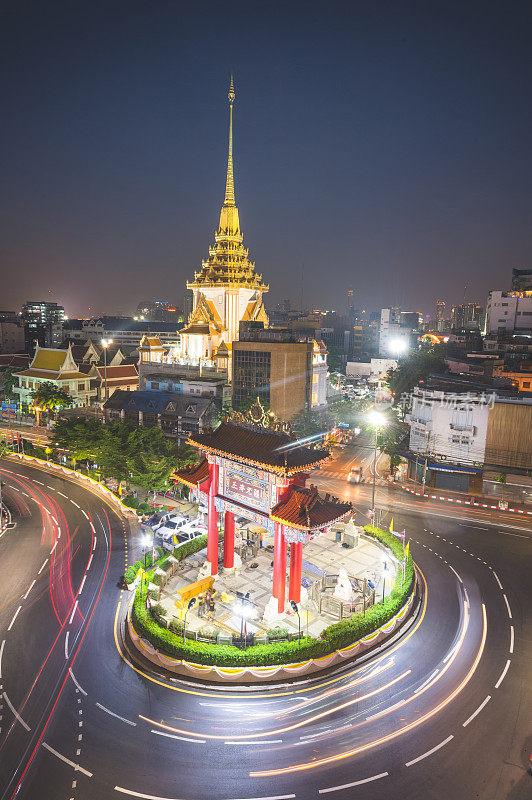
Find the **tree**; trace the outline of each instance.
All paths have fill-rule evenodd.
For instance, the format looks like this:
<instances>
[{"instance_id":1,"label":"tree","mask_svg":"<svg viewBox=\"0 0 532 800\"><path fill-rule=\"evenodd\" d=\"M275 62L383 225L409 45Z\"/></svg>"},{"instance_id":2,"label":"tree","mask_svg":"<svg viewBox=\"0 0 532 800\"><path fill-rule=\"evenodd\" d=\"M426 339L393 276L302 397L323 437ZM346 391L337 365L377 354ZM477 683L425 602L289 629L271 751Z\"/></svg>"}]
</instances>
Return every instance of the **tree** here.
<instances>
[{"instance_id":1,"label":"tree","mask_svg":"<svg viewBox=\"0 0 532 800\"><path fill-rule=\"evenodd\" d=\"M12 398L16 396L13 390L14 387L18 382L17 378L13 375L12 369L8 367L2 372L1 379L2 391L5 398Z\"/></svg>"},{"instance_id":2,"label":"tree","mask_svg":"<svg viewBox=\"0 0 532 800\"><path fill-rule=\"evenodd\" d=\"M59 409L72 405L72 399L68 392L62 388L57 386L53 383L48 381L40 384L38 388L31 393L32 400L34 408L46 411L55 412Z\"/></svg>"},{"instance_id":3,"label":"tree","mask_svg":"<svg viewBox=\"0 0 532 800\"><path fill-rule=\"evenodd\" d=\"M500 483L501 487L501 500L504 501L504 488L507 482L507 477L506 473L500 473L496 479L495 480Z\"/></svg>"},{"instance_id":4,"label":"tree","mask_svg":"<svg viewBox=\"0 0 532 800\"><path fill-rule=\"evenodd\" d=\"M395 397L395 405L400 401L403 395L411 393L413 389L420 381L424 380L432 373L440 374L447 371L445 364L446 347L442 345L437 345L431 348L414 351L406 358L401 361L397 368L386 373L389 386Z\"/></svg>"}]
</instances>

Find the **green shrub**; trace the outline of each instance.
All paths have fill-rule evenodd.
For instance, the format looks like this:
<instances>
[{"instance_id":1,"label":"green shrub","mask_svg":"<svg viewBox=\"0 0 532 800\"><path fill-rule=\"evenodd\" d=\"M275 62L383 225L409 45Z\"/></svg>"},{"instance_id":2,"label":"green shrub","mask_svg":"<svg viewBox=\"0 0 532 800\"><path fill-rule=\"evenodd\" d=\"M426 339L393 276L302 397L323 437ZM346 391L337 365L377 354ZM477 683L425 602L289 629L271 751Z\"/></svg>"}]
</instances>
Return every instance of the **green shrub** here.
<instances>
[{"instance_id":1,"label":"green shrub","mask_svg":"<svg viewBox=\"0 0 532 800\"><path fill-rule=\"evenodd\" d=\"M137 505L138 511L139 511L144 514L150 514L152 510L149 504L145 502L143 502Z\"/></svg>"},{"instance_id":2,"label":"green shrub","mask_svg":"<svg viewBox=\"0 0 532 800\"><path fill-rule=\"evenodd\" d=\"M281 639L288 638L288 634L289 632L287 628L281 627L277 627L273 628L268 631L268 637L270 641Z\"/></svg>"},{"instance_id":3,"label":"green shrub","mask_svg":"<svg viewBox=\"0 0 532 800\"><path fill-rule=\"evenodd\" d=\"M139 562L141 561L136 561L133 566L135 571L135 573L137 573L139 569L143 568L143 563Z\"/></svg>"},{"instance_id":4,"label":"green shrub","mask_svg":"<svg viewBox=\"0 0 532 800\"><path fill-rule=\"evenodd\" d=\"M132 583L135 579L137 572L135 569L134 565L132 565L127 568L125 572L124 578L127 584L128 584Z\"/></svg>"},{"instance_id":5,"label":"green shrub","mask_svg":"<svg viewBox=\"0 0 532 800\"><path fill-rule=\"evenodd\" d=\"M123 506L124 505L134 509L138 508L139 504L138 498L137 498L132 495L129 495L122 499Z\"/></svg>"}]
</instances>

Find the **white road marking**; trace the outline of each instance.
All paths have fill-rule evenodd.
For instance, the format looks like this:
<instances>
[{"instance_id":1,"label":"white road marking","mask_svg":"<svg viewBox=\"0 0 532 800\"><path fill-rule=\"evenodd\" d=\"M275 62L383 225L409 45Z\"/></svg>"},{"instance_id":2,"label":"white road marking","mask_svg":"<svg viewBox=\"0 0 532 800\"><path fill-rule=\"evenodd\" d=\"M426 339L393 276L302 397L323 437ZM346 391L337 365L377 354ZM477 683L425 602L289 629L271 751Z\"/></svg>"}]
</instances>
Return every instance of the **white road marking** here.
<instances>
[{"instance_id":1,"label":"white road marking","mask_svg":"<svg viewBox=\"0 0 532 800\"><path fill-rule=\"evenodd\" d=\"M2 677L1 666L4 648L5 644L5 640L3 640L0 646L0 680Z\"/></svg>"},{"instance_id":2,"label":"white road marking","mask_svg":"<svg viewBox=\"0 0 532 800\"><path fill-rule=\"evenodd\" d=\"M189 742L198 743L206 743L206 740L201 739L189 738L160 731L153 729L150 731L155 734L169 738L177 739Z\"/></svg>"},{"instance_id":3,"label":"white road marking","mask_svg":"<svg viewBox=\"0 0 532 800\"><path fill-rule=\"evenodd\" d=\"M13 617L7 629L7 631L10 631L22 607L23 606L19 606L15 612Z\"/></svg>"},{"instance_id":4,"label":"white road marking","mask_svg":"<svg viewBox=\"0 0 532 800\"><path fill-rule=\"evenodd\" d=\"M503 590L503 587L500 581L498 576L495 571L491 568L490 568L498 584L500 589Z\"/></svg>"},{"instance_id":5,"label":"white road marking","mask_svg":"<svg viewBox=\"0 0 532 800\"><path fill-rule=\"evenodd\" d=\"M96 706L110 715L132 726L136 726L137 723L127 719L113 712L104 706L97 702Z\"/></svg>"},{"instance_id":6,"label":"white road marking","mask_svg":"<svg viewBox=\"0 0 532 800\"><path fill-rule=\"evenodd\" d=\"M3 696L8 706L12 712L15 717L26 730L28 731L32 730L22 718L12 704L8 697L4 691Z\"/></svg>"},{"instance_id":7,"label":"white road marking","mask_svg":"<svg viewBox=\"0 0 532 800\"><path fill-rule=\"evenodd\" d=\"M412 765L429 756L444 746L455 737L451 734L449 737L440 743L430 750L421 755L414 759L406 763L405 766L408 767Z\"/></svg>"},{"instance_id":8,"label":"white road marking","mask_svg":"<svg viewBox=\"0 0 532 800\"><path fill-rule=\"evenodd\" d=\"M414 692L414 694L415 694L422 690L436 675L439 671L439 669L435 669L433 673L424 681L424 683L419 686Z\"/></svg>"},{"instance_id":9,"label":"white road marking","mask_svg":"<svg viewBox=\"0 0 532 800\"><path fill-rule=\"evenodd\" d=\"M78 592L78 596L80 596L82 592L85 582L87 576L85 574L80 585Z\"/></svg>"},{"instance_id":10,"label":"white road marking","mask_svg":"<svg viewBox=\"0 0 532 800\"><path fill-rule=\"evenodd\" d=\"M95 550L97 539L96 535L94 538L93 548L93 552Z\"/></svg>"},{"instance_id":11,"label":"white road marking","mask_svg":"<svg viewBox=\"0 0 532 800\"><path fill-rule=\"evenodd\" d=\"M84 516L88 519L89 519L89 517L87 513L85 512L86 511L82 509L82 512Z\"/></svg>"},{"instance_id":12,"label":"white road marking","mask_svg":"<svg viewBox=\"0 0 532 800\"><path fill-rule=\"evenodd\" d=\"M379 712L370 716L366 717L366 721L377 718L381 716L385 715L395 710L404 705L406 701L402 700L394 705Z\"/></svg>"},{"instance_id":13,"label":"white road marking","mask_svg":"<svg viewBox=\"0 0 532 800\"><path fill-rule=\"evenodd\" d=\"M64 649L65 653L65 659L68 660L68 650L69 632L70 634L69 630L67 630L65 638L65 645Z\"/></svg>"},{"instance_id":14,"label":"white road marking","mask_svg":"<svg viewBox=\"0 0 532 800\"><path fill-rule=\"evenodd\" d=\"M71 624L76 610L78 604L78 600L76 599L71 615L69 619L69 624Z\"/></svg>"},{"instance_id":15,"label":"white road marking","mask_svg":"<svg viewBox=\"0 0 532 800\"><path fill-rule=\"evenodd\" d=\"M76 771L80 772L88 777L92 777L93 773L90 772L61 754L45 742L42 742L42 746L62 761L70 766Z\"/></svg>"},{"instance_id":16,"label":"white road marking","mask_svg":"<svg viewBox=\"0 0 532 800\"><path fill-rule=\"evenodd\" d=\"M476 717L489 701L492 698L489 694L485 699L472 715L463 723L463 727L465 727Z\"/></svg>"},{"instance_id":17,"label":"white road marking","mask_svg":"<svg viewBox=\"0 0 532 800\"><path fill-rule=\"evenodd\" d=\"M513 654L514 648L514 629L513 624L510 628L510 646L509 650L510 654Z\"/></svg>"},{"instance_id":18,"label":"white road marking","mask_svg":"<svg viewBox=\"0 0 532 800\"><path fill-rule=\"evenodd\" d=\"M498 689L505 677L509 667L511 663L511 660L507 660L506 664L500 677L494 687Z\"/></svg>"},{"instance_id":19,"label":"white road marking","mask_svg":"<svg viewBox=\"0 0 532 800\"><path fill-rule=\"evenodd\" d=\"M461 583L463 584L463 580L453 567L449 564L449 567L453 572Z\"/></svg>"},{"instance_id":20,"label":"white road marking","mask_svg":"<svg viewBox=\"0 0 532 800\"><path fill-rule=\"evenodd\" d=\"M28 596L31 590L35 584L37 580L33 580L33 581L29 587L26 592L23 596L23 599L27 599Z\"/></svg>"},{"instance_id":21,"label":"white road marking","mask_svg":"<svg viewBox=\"0 0 532 800\"><path fill-rule=\"evenodd\" d=\"M512 615L508 600L506 594L503 594L503 597L505 601L508 613L509 618L512 619Z\"/></svg>"},{"instance_id":22,"label":"white road marking","mask_svg":"<svg viewBox=\"0 0 532 800\"><path fill-rule=\"evenodd\" d=\"M52 555L55 550L57 546L58 542L56 541L53 546L50 552L50 555Z\"/></svg>"},{"instance_id":23,"label":"white road marking","mask_svg":"<svg viewBox=\"0 0 532 800\"><path fill-rule=\"evenodd\" d=\"M45 484L42 482L36 479L33 479L33 482L36 483L37 483L44 486Z\"/></svg>"},{"instance_id":24,"label":"white road marking","mask_svg":"<svg viewBox=\"0 0 532 800\"><path fill-rule=\"evenodd\" d=\"M70 502L73 504L79 509L80 507L76 502L71 499L70 498Z\"/></svg>"},{"instance_id":25,"label":"white road marking","mask_svg":"<svg viewBox=\"0 0 532 800\"><path fill-rule=\"evenodd\" d=\"M63 497L67 499L68 499L68 496L67 495L63 493L58 490L56 490L58 494L59 494Z\"/></svg>"},{"instance_id":26,"label":"white road marking","mask_svg":"<svg viewBox=\"0 0 532 800\"><path fill-rule=\"evenodd\" d=\"M73 672L71 668L70 667L69 672L71 677L75 685L84 696L87 696L87 692L82 688L76 679Z\"/></svg>"},{"instance_id":27,"label":"white road marking","mask_svg":"<svg viewBox=\"0 0 532 800\"><path fill-rule=\"evenodd\" d=\"M87 565L86 572L89 569L93 558L93 555L92 552Z\"/></svg>"},{"instance_id":28,"label":"white road marking","mask_svg":"<svg viewBox=\"0 0 532 800\"><path fill-rule=\"evenodd\" d=\"M319 789L319 794L322 794L341 790L368 783L379 779L389 775L388 771L374 776L354 782L324 789Z\"/></svg>"},{"instance_id":29,"label":"white road marking","mask_svg":"<svg viewBox=\"0 0 532 800\"><path fill-rule=\"evenodd\" d=\"M48 561L48 558L47 558L42 565L39 571L38 570L38 574L42 574L41 573L46 565Z\"/></svg>"}]
</instances>

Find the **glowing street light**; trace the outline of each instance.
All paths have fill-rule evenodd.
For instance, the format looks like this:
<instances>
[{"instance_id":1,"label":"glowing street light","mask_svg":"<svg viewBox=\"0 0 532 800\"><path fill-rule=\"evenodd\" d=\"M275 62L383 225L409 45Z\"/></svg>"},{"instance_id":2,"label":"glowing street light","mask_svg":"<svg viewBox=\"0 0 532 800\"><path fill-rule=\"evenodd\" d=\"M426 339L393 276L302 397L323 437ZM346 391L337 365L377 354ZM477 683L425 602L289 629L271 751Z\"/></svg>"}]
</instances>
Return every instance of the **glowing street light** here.
<instances>
[{"instance_id":1,"label":"glowing street light","mask_svg":"<svg viewBox=\"0 0 532 800\"><path fill-rule=\"evenodd\" d=\"M105 387L104 392L104 402L106 402L108 398L107 387L107 348L112 344L113 340L111 339L102 339L101 343L104 349L104 383Z\"/></svg>"},{"instance_id":2,"label":"glowing street light","mask_svg":"<svg viewBox=\"0 0 532 800\"><path fill-rule=\"evenodd\" d=\"M390 347L391 351L397 355L405 354L409 349L409 345L406 339L393 339L390 343Z\"/></svg>"}]
</instances>

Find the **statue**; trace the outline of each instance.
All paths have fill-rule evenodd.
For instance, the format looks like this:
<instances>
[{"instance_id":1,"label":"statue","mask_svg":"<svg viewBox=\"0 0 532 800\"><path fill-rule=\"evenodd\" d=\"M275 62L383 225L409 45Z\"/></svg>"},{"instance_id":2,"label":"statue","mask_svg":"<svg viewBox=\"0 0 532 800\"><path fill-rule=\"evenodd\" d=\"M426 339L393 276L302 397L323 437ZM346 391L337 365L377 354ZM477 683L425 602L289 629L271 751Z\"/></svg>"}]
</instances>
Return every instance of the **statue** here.
<instances>
[{"instance_id":1,"label":"statue","mask_svg":"<svg viewBox=\"0 0 532 800\"><path fill-rule=\"evenodd\" d=\"M267 603L264 610L263 621L268 627L274 627L279 621L284 614L278 612L278 599L272 596Z\"/></svg>"},{"instance_id":2,"label":"statue","mask_svg":"<svg viewBox=\"0 0 532 800\"><path fill-rule=\"evenodd\" d=\"M345 568L340 568L338 577L338 581L335 587L334 596L345 603L352 602L353 598L353 591L352 586Z\"/></svg>"}]
</instances>

